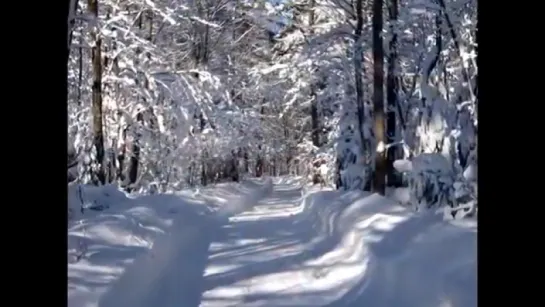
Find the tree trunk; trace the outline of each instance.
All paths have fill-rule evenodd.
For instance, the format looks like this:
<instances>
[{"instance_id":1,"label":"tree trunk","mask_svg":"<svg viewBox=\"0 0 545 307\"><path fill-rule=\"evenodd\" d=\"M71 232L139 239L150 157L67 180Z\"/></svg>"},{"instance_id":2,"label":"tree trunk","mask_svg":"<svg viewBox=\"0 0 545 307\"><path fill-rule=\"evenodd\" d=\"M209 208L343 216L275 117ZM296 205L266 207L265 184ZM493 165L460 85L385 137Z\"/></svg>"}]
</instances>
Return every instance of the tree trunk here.
<instances>
[{"instance_id":1,"label":"tree trunk","mask_svg":"<svg viewBox=\"0 0 545 307\"><path fill-rule=\"evenodd\" d=\"M444 0L437 0L441 8L440 12L443 16L447 25L449 32L453 40L454 47L458 52L461 58L462 56L462 52L460 44L452 22L448 13L446 7ZM467 83L469 93L473 102L476 101L476 95L471 84L472 83L468 73L467 68L464 64L464 61L461 61L463 82ZM457 102L458 104L462 98L461 96Z\"/></svg>"},{"instance_id":2,"label":"tree trunk","mask_svg":"<svg viewBox=\"0 0 545 307\"><path fill-rule=\"evenodd\" d=\"M202 186L206 186L208 183L208 167L207 169L208 154L205 148L201 156L202 161L201 174L201 182Z\"/></svg>"},{"instance_id":3,"label":"tree trunk","mask_svg":"<svg viewBox=\"0 0 545 307\"><path fill-rule=\"evenodd\" d=\"M193 25L194 36L192 46L192 52L194 60L195 60L194 65L195 69L199 69L200 65L206 65L208 61L209 55L208 45L209 39L209 26L196 22L194 22ZM198 17L207 21L210 19L210 10L207 3L201 0L195 1L195 6L196 12ZM194 72L194 77L198 79L199 77L198 72Z\"/></svg>"},{"instance_id":4,"label":"tree trunk","mask_svg":"<svg viewBox=\"0 0 545 307\"><path fill-rule=\"evenodd\" d=\"M207 175L208 154L206 149L204 149L201 154L201 183L204 187L208 184ZM201 134L204 130L206 126L206 122L202 110L199 111L201 112L198 116L200 128L200 132Z\"/></svg>"},{"instance_id":5,"label":"tree trunk","mask_svg":"<svg viewBox=\"0 0 545 307\"><path fill-rule=\"evenodd\" d=\"M72 30L69 25L70 10L74 10L73 9L72 5L74 5L75 0L67 0L66 12L65 17L66 15L66 22L62 24L65 25L65 32L63 32L68 34L67 40L67 44L63 50L65 50L65 63L68 64L70 53L70 48L72 36ZM66 85L63 91L66 91L66 97L68 96L68 92L67 87L68 89L67 81L68 73L68 67L66 67L66 78L67 79L62 82Z\"/></svg>"},{"instance_id":6,"label":"tree trunk","mask_svg":"<svg viewBox=\"0 0 545 307\"><path fill-rule=\"evenodd\" d=\"M398 4L397 0L389 0L388 4L389 22L390 32L392 36L389 46L389 52L387 74L387 142L390 146L387 150L387 182L388 186L398 187L401 186L401 175L394 169L393 165L394 161L400 157L400 147L397 145L393 145L397 140L396 135L398 131L396 121L396 109L398 102L398 94L396 70L397 56L397 32Z\"/></svg>"},{"instance_id":7,"label":"tree trunk","mask_svg":"<svg viewBox=\"0 0 545 307\"><path fill-rule=\"evenodd\" d=\"M142 128L143 124L143 112L139 112L136 117L136 122L132 132L134 134L132 142L130 160L129 158L128 181L127 190L129 193L133 189L136 182L138 178L139 160L141 149L140 145L141 133L139 132Z\"/></svg>"},{"instance_id":8,"label":"tree trunk","mask_svg":"<svg viewBox=\"0 0 545 307\"><path fill-rule=\"evenodd\" d=\"M104 157L104 144L103 125L102 102L102 72L101 49L102 41L97 25L91 32L91 34L94 45L91 50L92 56L93 79L92 92L92 110L93 124L94 144L96 152L96 161L98 165L98 168L95 173L96 175L96 180L101 184L105 184ZM88 0L88 8L89 14L93 16L95 23L98 23L98 0Z\"/></svg>"},{"instance_id":9,"label":"tree trunk","mask_svg":"<svg viewBox=\"0 0 545 307\"><path fill-rule=\"evenodd\" d=\"M234 150L232 150L231 155L231 160L230 173L229 173L232 180L232 181L237 182L239 182L239 178L240 178L239 174L238 159L238 153Z\"/></svg>"},{"instance_id":10,"label":"tree trunk","mask_svg":"<svg viewBox=\"0 0 545 307\"><path fill-rule=\"evenodd\" d=\"M153 40L153 11L149 10L151 11L148 11L148 18L149 26L148 39L151 43Z\"/></svg>"},{"instance_id":11,"label":"tree trunk","mask_svg":"<svg viewBox=\"0 0 545 307\"><path fill-rule=\"evenodd\" d=\"M63 69L65 69L65 72L63 76L63 80L58 85L62 92L61 93L64 98L65 105L69 104L68 103L68 64L70 53L70 48L71 36L72 35L68 34L67 44L63 50L65 50L65 58L63 66ZM76 179L70 174L70 168L76 165L73 161L77 161L75 157L76 153L74 152L76 151L69 148L73 146L68 146L67 151L67 181L68 183ZM66 4L66 10L65 12L66 20L63 24L65 28L63 29L65 34L70 32L71 30L69 26L68 21L70 14L72 4L72 0L68 0Z\"/></svg>"},{"instance_id":12,"label":"tree trunk","mask_svg":"<svg viewBox=\"0 0 545 307\"><path fill-rule=\"evenodd\" d=\"M67 25L66 32L68 33L68 37L66 49L67 51L66 58L66 62L68 63L70 52L71 45L73 36L73 32L75 23L75 17L77 13L78 1L79 0L69 0L67 1L68 7L68 11L66 15L67 17ZM72 19L68 20L71 16L70 12L72 12Z\"/></svg>"},{"instance_id":13,"label":"tree trunk","mask_svg":"<svg viewBox=\"0 0 545 307\"><path fill-rule=\"evenodd\" d=\"M78 57L79 55L78 64L79 67L78 72L78 94L77 101L79 106L83 105L82 98L82 92L83 70L83 47L82 49L83 41L83 35L80 35L79 43L80 45L78 48Z\"/></svg>"},{"instance_id":14,"label":"tree trunk","mask_svg":"<svg viewBox=\"0 0 545 307\"><path fill-rule=\"evenodd\" d=\"M384 80L383 61L384 52L383 51L382 29L383 27L382 12L383 0L374 0L373 7L372 30L373 34L374 84L373 99L374 121L374 130L377 147L376 149L375 166L373 185L374 192L385 195L386 172L385 127L384 100L383 87Z\"/></svg>"},{"instance_id":15,"label":"tree trunk","mask_svg":"<svg viewBox=\"0 0 545 307\"><path fill-rule=\"evenodd\" d=\"M311 132L312 142L314 146L319 147L320 145L320 135L319 126L318 109L315 80L313 80L311 86L310 90L311 102L311 127L312 131ZM314 10L315 4L315 0L310 0L309 15L309 23L308 21L309 31L311 37L314 33L313 28L315 21L315 15ZM317 67L313 67L311 79L316 77L314 75L317 70Z\"/></svg>"},{"instance_id":16,"label":"tree trunk","mask_svg":"<svg viewBox=\"0 0 545 307\"><path fill-rule=\"evenodd\" d=\"M363 0L357 0L356 5L356 26L354 34L355 45L353 58L354 58L356 102L357 110L357 120L358 124L357 131L359 132L360 142L360 159L355 163L364 163L365 149L364 123L365 119L364 91L363 88L363 64L362 33L364 20L363 19ZM365 189L366 182L362 182L361 188ZM362 178L363 180L367 180L367 178Z\"/></svg>"},{"instance_id":17,"label":"tree trunk","mask_svg":"<svg viewBox=\"0 0 545 307\"><path fill-rule=\"evenodd\" d=\"M121 182L122 184L125 180L125 158L127 154L127 134L128 128L124 128L121 132L120 136L121 140L121 146L118 153L117 158L118 163L117 168L117 180Z\"/></svg>"},{"instance_id":18,"label":"tree trunk","mask_svg":"<svg viewBox=\"0 0 545 307\"><path fill-rule=\"evenodd\" d=\"M245 146L243 154L243 168L245 173L249 173L250 172L249 161L249 157L248 150Z\"/></svg>"},{"instance_id":19,"label":"tree trunk","mask_svg":"<svg viewBox=\"0 0 545 307\"><path fill-rule=\"evenodd\" d=\"M258 145L258 151L256 160L255 171L255 176L257 177L261 177L263 174L264 162L262 156L261 158L261 153L260 153L262 148L261 145Z\"/></svg>"}]
</instances>

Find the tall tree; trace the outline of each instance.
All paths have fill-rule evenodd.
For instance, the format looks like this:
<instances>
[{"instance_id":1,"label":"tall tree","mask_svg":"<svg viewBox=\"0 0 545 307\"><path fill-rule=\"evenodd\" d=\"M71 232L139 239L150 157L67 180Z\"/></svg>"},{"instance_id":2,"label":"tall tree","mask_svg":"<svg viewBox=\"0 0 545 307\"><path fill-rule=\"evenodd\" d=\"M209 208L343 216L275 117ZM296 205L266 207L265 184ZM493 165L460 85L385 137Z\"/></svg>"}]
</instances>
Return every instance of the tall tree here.
<instances>
[{"instance_id":1,"label":"tall tree","mask_svg":"<svg viewBox=\"0 0 545 307\"><path fill-rule=\"evenodd\" d=\"M310 90L311 102L311 114L312 142L314 146L319 147L320 145L320 134L319 127L318 108L318 104L316 92L316 86L315 82L312 82ZM314 9L315 5L315 0L310 0L309 13L309 19L308 23L310 36L312 37L314 34L315 13ZM317 74L317 68L315 64L313 64L312 74Z\"/></svg>"},{"instance_id":2,"label":"tall tree","mask_svg":"<svg viewBox=\"0 0 545 307\"><path fill-rule=\"evenodd\" d=\"M96 158L97 168L94 173L98 182L104 185L105 181L105 171L104 158L105 154L104 145L103 122L102 97L102 57L101 52L102 40L98 25L99 18L98 11L98 0L88 0L88 10L89 14L92 18L91 21L94 29L91 32L91 37L93 44L91 51L92 69L93 80L92 87L92 106L93 128L93 141L96 153Z\"/></svg>"},{"instance_id":3,"label":"tall tree","mask_svg":"<svg viewBox=\"0 0 545 307\"><path fill-rule=\"evenodd\" d=\"M386 148L384 102L383 86L384 84L384 60L383 41L382 37L383 21L382 12L383 0L374 0L373 5L372 30L373 36L373 62L374 71L373 75L374 79L373 82L374 86L373 97L374 130L376 142L375 170L373 178L373 191L384 195L386 182Z\"/></svg>"},{"instance_id":4,"label":"tall tree","mask_svg":"<svg viewBox=\"0 0 545 307\"><path fill-rule=\"evenodd\" d=\"M68 33L66 49L66 62L68 63L70 52L71 45L73 34L73 28L75 24L75 17L77 9L78 0L67 0L67 8L68 10L66 14L66 24L65 22L66 31L64 32Z\"/></svg>"},{"instance_id":5,"label":"tall tree","mask_svg":"<svg viewBox=\"0 0 545 307\"><path fill-rule=\"evenodd\" d=\"M356 26L354 30L354 52L353 59L354 63L355 85L358 129L355 129L359 132L360 144L360 159L359 163L363 163L365 138L364 131L365 109L364 100L363 77L363 32L364 19L363 16L363 0L357 0L356 5ZM362 181L362 187L366 185L366 183Z\"/></svg>"},{"instance_id":6,"label":"tall tree","mask_svg":"<svg viewBox=\"0 0 545 307\"><path fill-rule=\"evenodd\" d=\"M396 137L398 131L396 123L396 112L398 101L398 86L396 66L397 62L397 42L398 38L397 31L398 5L398 0L388 0L388 5L389 27L391 37L389 44L389 52L387 66L386 97L387 95L387 122L386 126L387 134L387 144L391 145L387 148L387 185L397 187L401 185L401 177L395 170L393 166L394 161L399 158L400 147L396 145L392 145L397 141Z\"/></svg>"},{"instance_id":7,"label":"tall tree","mask_svg":"<svg viewBox=\"0 0 545 307\"><path fill-rule=\"evenodd\" d=\"M63 69L65 69L63 76L62 82L59 82L59 87L62 87L62 95L65 99L64 103L68 103L68 65L70 53L70 47L72 32L69 25L72 23L71 18L70 12L72 11L73 0L67 0L66 7L65 16L66 16L65 20L62 24L64 25L64 32L67 33L67 38L66 45L63 50L65 50ZM67 166L69 170L73 165L75 151L71 150L73 146L68 146L67 155ZM70 178L70 174L68 174L68 182L74 178Z\"/></svg>"}]
</instances>

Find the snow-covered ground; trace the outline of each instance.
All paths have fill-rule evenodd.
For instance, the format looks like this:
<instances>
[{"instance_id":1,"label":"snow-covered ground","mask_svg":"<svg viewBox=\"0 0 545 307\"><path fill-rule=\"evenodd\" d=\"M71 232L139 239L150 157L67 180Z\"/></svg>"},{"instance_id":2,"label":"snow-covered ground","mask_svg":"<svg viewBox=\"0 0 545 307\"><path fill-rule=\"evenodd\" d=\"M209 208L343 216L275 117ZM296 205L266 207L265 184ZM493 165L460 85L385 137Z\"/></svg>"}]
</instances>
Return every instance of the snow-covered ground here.
<instances>
[{"instance_id":1,"label":"snow-covered ground","mask_svg":"<svg viewBox=\"0 0 545 307\"><path fill-rule=\"evenodd\" d=\"M129 198L112 190L106 194L113 199L102 212L86 211L69 225L69 245L76 249L68 266L68 306L150 307L155 306L306 306L310 307L325 306L421 307L444 306L472 307L477 305L477 223L473 220L443 222L442 214L413 212L384 197L357 192L320 191L302 189L299 181L293 178L274 178L274 190L269 183L255 180L239 184L221 184L196 192L185 192L174 195L158 195Z\"/></svg>"}]
</instances>

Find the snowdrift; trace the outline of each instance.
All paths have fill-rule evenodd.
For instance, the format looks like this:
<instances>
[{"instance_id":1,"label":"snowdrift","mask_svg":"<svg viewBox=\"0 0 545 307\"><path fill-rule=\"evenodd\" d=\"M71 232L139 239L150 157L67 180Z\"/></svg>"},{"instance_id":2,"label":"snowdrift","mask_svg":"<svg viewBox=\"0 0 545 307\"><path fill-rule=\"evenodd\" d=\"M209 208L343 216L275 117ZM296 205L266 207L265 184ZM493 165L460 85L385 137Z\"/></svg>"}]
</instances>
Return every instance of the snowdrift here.
<instances>
[{"instance_id":1,"label":"snowdrift","mask_svg":"<svg viewBox=\"0 0 545 307\"><path fill-rule=\"evenodd\" d=\"M128 199L127 195L116 186L114 185L107 185L99 187L90 185L70 184L68 186L68 207L69 219L76 220L84 216L88 216L93 214L93 212L100 212L118 204L122 203Z\"/></svg>"},{"instance_id":2,"label":"snowdrift","mask_svg":"<svg viewBox=\"0 0 545 307\"><path fill-rule=\"evenodd\" d=\"M126 195L119 195L118 201L102 200L109 205L108 209L84 211L82 218L70 223L69 238L72 247L86 246L83 255L69 264L69 306L134 307L164 306L207 307L225 306L256 307L282 306L333 307L349 306L398 307L476 307L477 221L472 219L444 221L441 213L429 212L418 213L398 205L396 201L375 194L319 190L318 186L303 188L299 180L287 178L245 182L241 184L221 184L197 191L184 191L175 195L157 195L132 198Z\"/></svg>"},{"instance_id":3,"label":"snowdrift","mask_svg":"<svg viewBox=\"0 0 545 307\"><path fill-rule=\"evenodd\" d=\"M237 213L234 203L257 201L273 188L270 179L262 185L251 181L240 184L223 184L198 191L186 191L176 194L152 195L131 197L112 186L99 187L76 185L69 186L68 208L72 213L69 220L68 231L68 306L98 306L99 297L106 292L100 306L136 306L129 302L134 296L127 293L138 293L138 287L150 287L168 266L168 261L184 250L180 244L201 235L195 236L195 231L199 231L199 227L216 223L209 218L215 210ZM198 250L201 243L197 240L189 245ZM114 291L108 291L112 286L116 287ZM119 297L128 301L120 302ZM129 284L125 281L132 278ZM130 284L130 289L125 287Z\"/></svg>"},{"instance_id":4,"label":"snowdrift","mask_svg":"<svg viewBox=\"0 0 545 307\"><path fill-rule=\"evenodd\" d=\"M443 221L443 214L433 212L417 213L397 205L393 201L376 194L364 196L362 192L362 197L347 206L339 216L336 231L342 235L341 242L333 252L329 262L339 266L353 267L353 269L337 269L340 275L354 274L355 269L362 273L355 278L347 278L345 284L347 290L341 298L333 302L330 306L398 306L457 306L462 307L477 306L477 224L475 219L454 223Z\"/></svg>"},{"instance_id":5,"label":"snowdrift","mask_svg":"<svg viewBox=\"0 0 545 307\"><path fill-rule=\"evenodd\" d=\"M430 212L419 214L400 206L394 201L375 194L370 195L362 192L308 191L302 200L294 194L284 197L283 203L279 202L281 187L275 186L275 194L253 210L239 215L232 222L225 239L212 244L209 264L205 274L204 294L199 306L205 307L228 306L309 306L350 306L397 307L452 306L467 307L476 306L476 221L444 222L441 215Z\"/></svg>"}]
</instances>

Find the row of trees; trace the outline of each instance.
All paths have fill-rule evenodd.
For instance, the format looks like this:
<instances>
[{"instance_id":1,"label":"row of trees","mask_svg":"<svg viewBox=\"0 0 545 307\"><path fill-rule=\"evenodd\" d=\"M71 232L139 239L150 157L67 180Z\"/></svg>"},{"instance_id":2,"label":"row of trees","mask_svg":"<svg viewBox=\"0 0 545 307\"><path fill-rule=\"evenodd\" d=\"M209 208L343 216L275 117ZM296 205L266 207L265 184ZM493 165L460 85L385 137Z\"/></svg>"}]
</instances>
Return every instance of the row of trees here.
<instances>
[{"instance_id":1,"label":"row of trees","mask_svg":"<svg viewBox=\"0 0 545 307\"><path fill-rule=\"evenodd\" d=\"M69 179L96 183L119 182L128 189L156 186L164 190L221 180L237 180L243 176L296 174L347 189L371 189L384 194L386 185L399 186L402 180L392 167L394 160L426 153L441 153L449 158L455 168L466 169L476 145L477 67L475 63L476 0L296 0L277 3L262 1L226 0L71 0L69 17L68 99L69 121Z\"/></svg>"}]
</instances>

